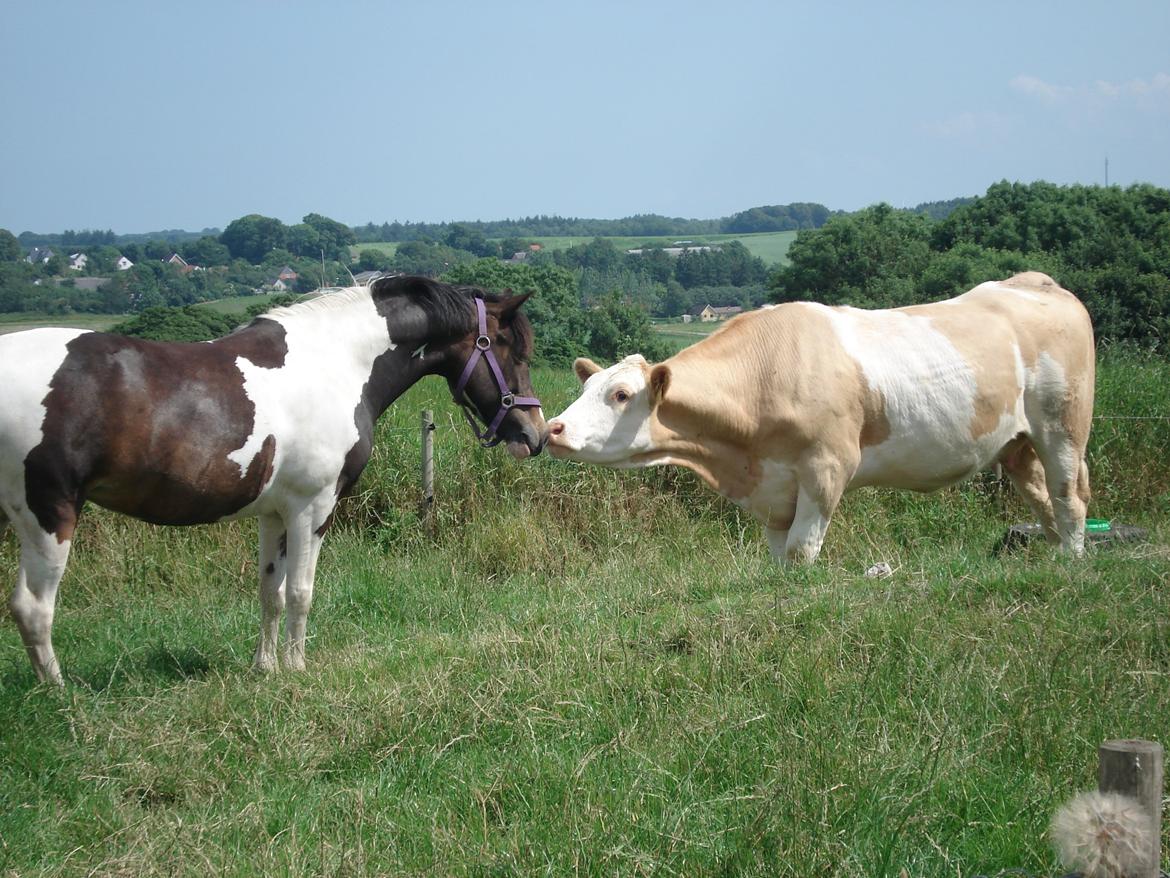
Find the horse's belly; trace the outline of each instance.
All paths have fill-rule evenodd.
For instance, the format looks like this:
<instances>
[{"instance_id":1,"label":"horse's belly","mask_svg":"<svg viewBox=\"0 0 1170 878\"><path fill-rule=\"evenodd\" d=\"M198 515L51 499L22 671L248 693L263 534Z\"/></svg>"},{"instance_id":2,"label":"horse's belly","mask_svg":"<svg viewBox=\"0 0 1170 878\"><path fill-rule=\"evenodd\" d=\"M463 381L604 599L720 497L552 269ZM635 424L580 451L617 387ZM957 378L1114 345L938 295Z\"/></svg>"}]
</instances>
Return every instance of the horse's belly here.
<instances>
[{"instance_id":1,"label":"horse's belly","mask_svg":"<svg viewBox=\"0 0 1170 878\"><path fill-rule=\"evenodd\" d=\"M152 468L145 466L122 468L114 475L97 475L84 486L86 498L106 508L153 523L168 525L188 525L209 523L235 517L259 497L272 476L275 439L270 434L245 470L227 459L199 461L189 458L181 462L171 461L167 467Z\"/></svg>"}]
</instances>

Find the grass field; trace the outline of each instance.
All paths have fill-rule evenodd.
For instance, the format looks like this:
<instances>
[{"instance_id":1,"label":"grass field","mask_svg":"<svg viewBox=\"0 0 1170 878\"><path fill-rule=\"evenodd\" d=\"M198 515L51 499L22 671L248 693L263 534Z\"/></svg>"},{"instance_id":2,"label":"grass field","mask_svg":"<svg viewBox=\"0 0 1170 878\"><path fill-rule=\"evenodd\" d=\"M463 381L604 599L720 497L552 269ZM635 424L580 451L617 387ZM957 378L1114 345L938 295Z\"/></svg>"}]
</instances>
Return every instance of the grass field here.
<instances>
[{"instance_id":1,"label":"grass field","mask_svg":"<svg viewBox=\"0 0 1170 878\"><path fill-rule=\"evenodd\" d=\"M124 318L118 315L92 314L51 315L16 312L14 313L0 313L0 334L23 330L50 326L57 327L72 327L99 330L107 329Z\"/></svg>"},{"instance_id":2,"label":"grass field","mask_svg":"<svg viewBox=\"0 0 1170 878\"><path fill-rule=\"evenodd\" d=\"M733 240L741 241L751 253L770 264L782 264L786 262L786 252L798 233L786 232L743 234L719 234L687 237L695 246L712 245ZM614 237L608 238L620 250L648 247L673 247L680 239L678 235L657 237ZM563 249L592 241L593 237L544 237L535 239L552 250Z\"/></svg>"},{"instance_id":3,"label":"grass field","mask_svg":"<svg viewBox=\"0 0 1170 878\"><path fill-rule=\"evenodd\" d=\"M752 254L759 257L769 264L785 264L787 251L796 236L796 231L784 232L744 234L721 234L687 237L696 245L713 244L733 240L741 241ZM642 247L671 247L681 240L679 236L645 237L608 237L619 250L634 249ZM567 249L572 246L591 242L594 238L590 236L565 236L561 237L540 237L532 239L553 250ZM381 242L351 246L351 252L355 259L362 249L376 249L393 256L396 252L398 244L394 242Z\"/></svg>"},{"instance_id":4,"label":"grass field","mask_svg":"<svg viewBox=\"0 0 1170 878\"><path fill-rule=\"evenodd\" d=\"M564 875L974 876L1012 868L1059 875L1043 833L1057 804L1094 784L1095 747L1103 738L1136 736L1167 741L1170 712L1170 428L1166 416L1170 364L1154 356L1111 350L1103 358L1091 459L1096 495L1091 513L1151 528L1150 542L1098 550L1081 562L1060 558L1041 545L999 558L991 550L1007 524L1024 518L1020 504L988 478L930 496L864 490L845 498L816 567L784 572L771 565L757 524L677 469L617 473L540 458L523 464L476 447L439 381L413 388L383 419L372 465L340 512L321 557L307 672L259 678L247 670L258 626L252 522L183 530L154 528L94 509L87 513L61 593L55 639L69 684L63 692L36 686L11 620L0 620L0 875ZM427 539L415 516L419 408L437 411L438 535ZM551 415L576 394L572 374L539 370L533 380ZM0 542L0 571L13 575L16 548L10 536ZM889 561L894 576L877 581L861 575L875 561Z\"/></svg>"},{"instance_id":5,"label":"grass field","mask_svg":"<svg viewBox=\"0 0 1170 878\"><path fill-rule=\"evenodd\" d=\"M246 310L253 305L269 302L288 294L278 293L238 296L198 303L199 307L206 307L224 314L243 316Z\"/></svg>"},{"instance_id":6,"label":"grass field","mask_svg":"<svg viewBox=\"0 0 1170 878\"><path fill-rule=\"evenodd\" d=\"M17 312L15 313L0 313L0 334L27 329L50 326L57 327L73 327L97 330L107 330L116 324L126 319L128 315L86 314L54 315ZM197 303L199 307L205 307L226 314L243 316L247 308L255 304L266 302L283 295L279 293L234 297Z\"/></svg>"}]
</instances>

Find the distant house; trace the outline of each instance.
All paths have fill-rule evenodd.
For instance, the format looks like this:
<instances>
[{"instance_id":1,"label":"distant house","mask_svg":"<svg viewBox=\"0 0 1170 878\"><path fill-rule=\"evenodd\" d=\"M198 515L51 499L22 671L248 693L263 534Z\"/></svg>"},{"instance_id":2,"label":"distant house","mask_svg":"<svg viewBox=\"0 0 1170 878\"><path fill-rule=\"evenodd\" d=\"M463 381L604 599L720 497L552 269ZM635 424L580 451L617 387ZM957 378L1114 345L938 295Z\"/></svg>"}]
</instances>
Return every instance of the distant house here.
<instances>
[{"instance_id":1,"label":"distant house","mask_svg":"<svg viewBox=\"0 0 1170 878\"><path fill-rule=\"evenodd\" d=\"M275 278L269 281L265 286L272 290L282 292L291 290L299 276L290 266L284 266L278 273Z\"/></svg>"},{"instance_id":2,"label":"distant house","mask_svg":"<svg viewBox=\"0 0 1170 878\"><path fill-rule=\"evenodd\" d=\"M188 267L188 263L181 255L174 251L170 256L163 260L167 264L175 265L181 268Z\"/></svg>"},{"instance_id":3,"label":"distant house","mask_svg":"<svg viewBox=\"0 0 1170 878\"><path fill-rule=\"evenodd\" d=\"M697 310L696 315L701 322L713 322L725 320L743 312L742 306L715 306L707 305L702 308Z\"/></svg>"},{"instance_id":4,"label":"distant house","mask_svg":"<svg viewBox=\"0 0 1170 878\"><path fill-rule=\"evenodd\" d=\"M68 257L68 268L77 271L81 271L85 269L88 262L88 255L80 252L72 254Z\"/></svg>"},{"instance_id":5,"label":"distant house","mask_svg":"<svg viewBox=\"0 0 1170 878\"><path fill-rule=\"evenodd\" d=\"M119 271L124 271L133 267L134 263L123 255L119 257L115 264L116 269Z\"/></svg>"},{"instance_id":6,"label":"distant house","mask_svg":"<svg viewBox=\"0 0 1170 878\"><path fill-rule=\"evenodd\" d=\"M56 254L49 248L34 247L26 258L29 263L36 264L45 264Z\"/></svg>"}]
</instances>

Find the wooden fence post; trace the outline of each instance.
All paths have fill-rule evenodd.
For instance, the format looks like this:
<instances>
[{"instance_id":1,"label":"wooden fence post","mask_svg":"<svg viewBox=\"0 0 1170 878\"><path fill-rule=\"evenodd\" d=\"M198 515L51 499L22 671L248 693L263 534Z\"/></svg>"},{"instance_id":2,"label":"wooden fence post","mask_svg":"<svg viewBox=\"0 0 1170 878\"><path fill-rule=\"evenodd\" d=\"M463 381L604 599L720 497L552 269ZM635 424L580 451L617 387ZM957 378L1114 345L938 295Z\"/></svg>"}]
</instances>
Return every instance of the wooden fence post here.
<instances>
[{"instance_id":1,"label":"wooden fence post","mask_svg":"<svg viewBox=\"0 0 1170 878\"><path fill-rule=\"evenodd\" d=\"M434 508L434 476L433 453L433 436L435 429L432 410L423 410L421 414L421 476L422 496L420 506L420 516L423 521L424 528L429 537L434 538L435 534Z\"/></svg>"},{"instance_id":2,"label":"wooden fence post","mask_svg":"<svg viewBox=\"0 0 1170 878\"><path fill-rule=\"evenodd\" d=\"M1114 792L1126 795L1138 801L1150 817L1153 840L1152 856L1146 872L1133 878L1156 878L1160 875L1161 851L1161 805L1163 785L1163 749L1161 743L1142 740L1110 740L1101 744L1098 751L1098 788L1101 793Z\"/></svg>"}]
</instances>

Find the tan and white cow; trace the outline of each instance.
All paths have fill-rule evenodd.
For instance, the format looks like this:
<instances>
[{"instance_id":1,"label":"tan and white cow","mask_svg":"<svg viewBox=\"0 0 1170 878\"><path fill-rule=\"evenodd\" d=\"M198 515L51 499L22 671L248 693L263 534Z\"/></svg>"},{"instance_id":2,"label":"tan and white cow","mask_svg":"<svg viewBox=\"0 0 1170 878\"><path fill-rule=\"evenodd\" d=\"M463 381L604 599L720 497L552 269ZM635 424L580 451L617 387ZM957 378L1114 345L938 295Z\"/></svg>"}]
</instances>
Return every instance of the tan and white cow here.
<instances>
[{"instance_id":1,"label":"tan and white cow","mask_svg":"<svg viewBox=\"0 0 1170 878\"><path fill-rule=\"evenodd\" d=\"M819 554L832 514L845 490L866 485L929 491L957 482L998 461L1040 519L1048 540L1075 554L1083 553L1085 512L1090 493L1085 454L1093 407L1095 363L1094 340L1089 316L1078 300L1046 275L1030 272L980 286L956 298L932 304L874 311L801 302L769 307L737 317L709 337L655 366L636 354L605 370L586 358L574 365L584 387L581 396L549 424L548 450L554 455L623 469L674 463L695 470L711 487L753 513L764 524L772 553L782 561L813 561Z\"/></svg>"}]
</instances>

